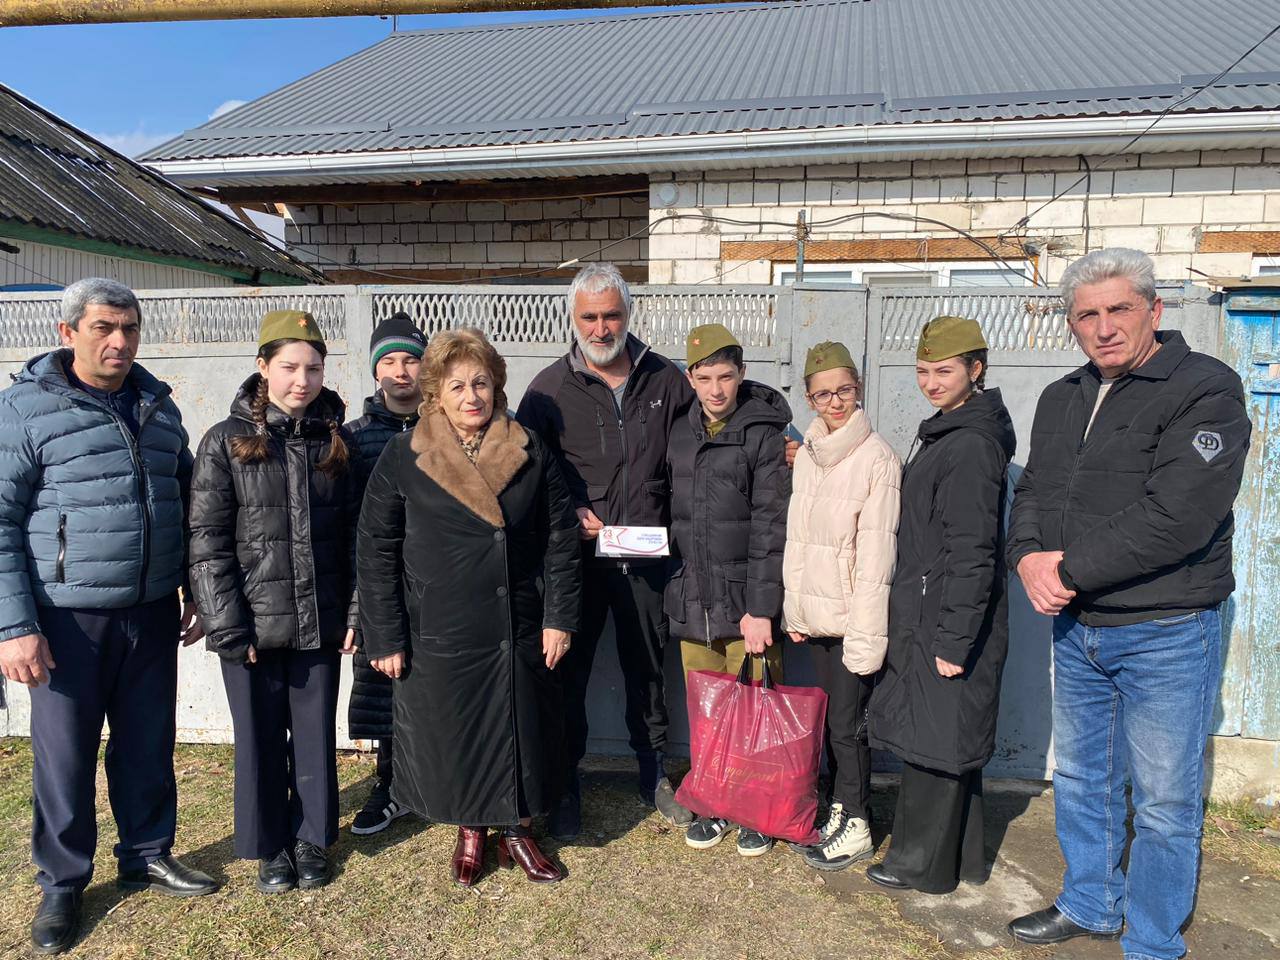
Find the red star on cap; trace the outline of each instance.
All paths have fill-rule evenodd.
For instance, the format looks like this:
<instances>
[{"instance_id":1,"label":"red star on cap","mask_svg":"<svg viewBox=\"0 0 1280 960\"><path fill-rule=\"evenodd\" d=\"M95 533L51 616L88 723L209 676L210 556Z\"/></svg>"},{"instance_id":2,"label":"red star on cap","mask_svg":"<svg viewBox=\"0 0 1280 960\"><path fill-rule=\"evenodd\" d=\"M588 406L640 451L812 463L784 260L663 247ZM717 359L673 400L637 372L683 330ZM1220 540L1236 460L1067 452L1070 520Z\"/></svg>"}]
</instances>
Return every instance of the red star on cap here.
<instances>
[{"instance_id":1,"label":"red star on cap","mask_svg":"<svg viewBox=\"0 0 1280 960\"><path fill-rule=\"evenodd\" d=\"M696 338L692 341L694 346L700 346L701 342L700 338Z\"/></svg>"},{"instance_id":2,"label":"red star on cap","mask_svg":"<svg viewBox=\"0 0 1280 960\"><path fill-rule=\"evenodd\" d=\"M298 320L298 326L305 329L308 325L307 320L304 316Z\"/></svg>"}]
</instances>

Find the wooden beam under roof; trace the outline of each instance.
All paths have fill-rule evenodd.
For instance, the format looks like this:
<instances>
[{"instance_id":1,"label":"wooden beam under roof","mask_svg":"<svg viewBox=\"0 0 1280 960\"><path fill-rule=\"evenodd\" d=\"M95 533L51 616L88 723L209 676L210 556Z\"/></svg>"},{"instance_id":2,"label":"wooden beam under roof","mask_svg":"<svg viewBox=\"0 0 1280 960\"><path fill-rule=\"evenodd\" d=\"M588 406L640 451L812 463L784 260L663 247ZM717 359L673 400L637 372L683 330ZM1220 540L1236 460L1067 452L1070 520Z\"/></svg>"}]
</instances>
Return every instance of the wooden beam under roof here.
<instances>
[{"instance_id":1,"label":"wooden beam under roof","mask_svg":"<svg viewBox=\"0 0 1280 960\"><path fill-rule=\"evenodd\" d=\"M484 201L512 202L614 196L648 195L649 186L648 175L614 175L574 178L455 181L423 181L389 184L374 183L362 184L254 186L217 188L218 198L226 204L262 203L280 203L294 205L351 205L365 203L415 202L421 203Z\"/></svg>"}]
</instances>

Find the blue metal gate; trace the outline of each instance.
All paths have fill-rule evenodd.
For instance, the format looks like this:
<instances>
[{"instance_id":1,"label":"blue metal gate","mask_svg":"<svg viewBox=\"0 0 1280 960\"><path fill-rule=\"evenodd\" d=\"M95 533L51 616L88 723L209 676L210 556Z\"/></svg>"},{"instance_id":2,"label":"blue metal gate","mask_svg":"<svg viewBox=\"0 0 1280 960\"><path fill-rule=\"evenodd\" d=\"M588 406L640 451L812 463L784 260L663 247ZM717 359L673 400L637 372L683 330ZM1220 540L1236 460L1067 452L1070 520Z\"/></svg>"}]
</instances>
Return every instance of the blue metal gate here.
<instances>
[{"instance_id":1,"label":"blue metal gate","mask_svg":"<svg viewBox=\"0 0 1280 960\"><path fill-rule=\"evenodd\" d=\"M1244 481L1235 509L1236 531L1234 544L1236 591L1226 610L1226 650L1217 734L1280 741L1280 501L1280 287L1251 287L1231 292L1226 297L1222 358L1235 367L1242 379L1254 431Z\"/></svg>"}]
</instances>

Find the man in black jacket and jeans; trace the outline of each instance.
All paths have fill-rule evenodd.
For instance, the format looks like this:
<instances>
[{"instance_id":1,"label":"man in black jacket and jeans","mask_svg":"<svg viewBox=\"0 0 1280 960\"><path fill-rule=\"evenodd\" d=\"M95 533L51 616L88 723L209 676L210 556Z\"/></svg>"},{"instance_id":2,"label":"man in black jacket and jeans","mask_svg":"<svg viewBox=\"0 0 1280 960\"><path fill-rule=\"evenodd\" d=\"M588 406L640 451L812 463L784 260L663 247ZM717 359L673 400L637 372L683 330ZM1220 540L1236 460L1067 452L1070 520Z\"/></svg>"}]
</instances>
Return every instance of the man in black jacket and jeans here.
<instances>
[{"instance_id":1,"label":"man in black jacket and jeans","mask_svg":"<svg viewBox=\"0 0 1280 960\"><path fill-rule=\"evenodd\" d=\"M596 648L608 615L612 610L620 666L624 675L626 725L640 768L639 795L675 825L686 826L693 816L677 803L663 767L668 718L664 697L664 654L669 631L662 603L666 577L666 558L623 560L595 556L596 537L604 525L668 526L670 517L665 458L672 425L695 396L686 379L676 367L628 332L632 301L626 282L611 263L590 263L579 271L566 295L576 338L569 352L536 375L520 403L517 418L546 442L558 457L577 509L584 554L583 607L580 632L560 666L565 700L565 794L547 821L550 834L560 840L574 839L580 831L580 791L577 768L585 752L588 732L585 699Z\"/></svg>"},{"instance_id":2,"label":"man in black jacket and jeans","mask_svg":"<svg viewBox=\"0 0 1280 960\"><path fill-rule=\"evenodd\" d=\"M1009 538L1009 558L1037 612L1053 616L1056 829L1066 866L1062 892L1052 906L1012 921L1009 932L1024 943L1048 944L1080 936L1121 940L1126 957L1174 960L1185 952L1180 929L1192 909L1198 868L1205 744L1220 679L1221 605L1232 592L1232 505L1241 482L1251 432L1240 379L1233 370L1211 357L1191 351L1180 333L1159 331L1161 311L1150 258L1136 250L1108 249L1089 254L1068 267L1061 282L1070 327L1090 362L1046 388L1037 407L1027 468L1017 485ZM1125 875L1120 866L1126 838L1125 782L1132 784L1134 838Z\"/></svg>"}]
</instances>

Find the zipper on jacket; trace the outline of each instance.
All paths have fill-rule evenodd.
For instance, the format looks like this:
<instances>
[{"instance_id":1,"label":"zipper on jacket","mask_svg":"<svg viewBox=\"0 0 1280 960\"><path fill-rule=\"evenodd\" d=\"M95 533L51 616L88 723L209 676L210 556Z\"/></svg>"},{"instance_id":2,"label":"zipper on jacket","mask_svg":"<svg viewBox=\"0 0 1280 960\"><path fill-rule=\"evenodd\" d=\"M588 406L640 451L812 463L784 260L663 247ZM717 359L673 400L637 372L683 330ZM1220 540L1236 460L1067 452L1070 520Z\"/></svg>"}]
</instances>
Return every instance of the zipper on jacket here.
<instances>
[{"instance_id":1,"label":"zipper on jacket","mask_svg":"<svg viewBox=\"0 0 1280 960\"><path fill-rule=\"evenodd\" d=\"M606 440L604 430L604 419L600 408L597 404L596 409L596 423L600 440L600 448L602 456L606 454Z\"/></svg>"},{"instance_id":2,"label":"zipper on jacket","mask_svg":"<svg viewBox=\"0 0 1280 960\"><path fill-rule=\"evenodd\" d=\"M711 649L712 643L712 639L710 634L709 617L709 610L704 604L703 608L706 637L706 646Z\"/></svg>"},{"instance_id":3,"label":"zipper on jacket","mask_svg":"<svg viewBox=\"0 0 1280 960\"><path fill-rule=\"evenodd\" d=\"M58 549L57 553L55 578L58 583L65 582L66 535L67 514L60 514L57 530L57 537Z\"/></svg>"},{"instance_id":4,"label":"zipper on jacket","mask_svg":"<svg viewBox=\"0 0 1280 960\"><path fill-rule=\"evenodd\" d=\"M138 603L144 602L146 594L146 586L150 555L150 519L147 503L145 470L140 451L139 441L147 408L145 398L139 402L139 417L138 438L134 436L122 419L113 411L109 411L118 424L128 446L135 474L139 505L142 521L142 561L139 572L138 585Z\"/></svg>"},{"instance_id":5,"label":"zipper on jacket","mask_svg":"<svg viewBox=\"0 0 1280 960\"><path fill-rule=\"evenodd\" d=\"M1087 443L1088 437L1102 412L1102 408L1107 404L1119 384L1117 380L1109 389L1107 394L1097 406L1096 410L1092 412L1092 420L1086 422L1085 431L1077 447L1064 490L1063 503L1069 504L1072 485L1080 464ZM1060 521L1060 543L1066 544L1066 519L1067 513L1064 508Z\"/></svg>"}]
</instances>

